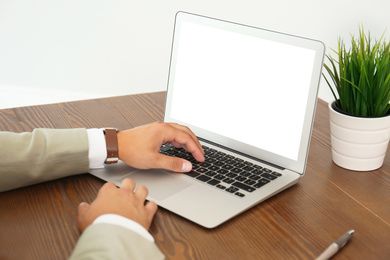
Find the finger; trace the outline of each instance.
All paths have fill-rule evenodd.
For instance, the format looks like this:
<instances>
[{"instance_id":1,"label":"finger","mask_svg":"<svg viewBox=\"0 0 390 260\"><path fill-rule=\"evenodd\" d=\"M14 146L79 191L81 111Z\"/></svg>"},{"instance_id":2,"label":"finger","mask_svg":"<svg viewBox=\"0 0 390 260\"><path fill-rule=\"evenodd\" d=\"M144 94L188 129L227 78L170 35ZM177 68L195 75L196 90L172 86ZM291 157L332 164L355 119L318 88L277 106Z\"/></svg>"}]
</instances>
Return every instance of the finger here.
<instances>
[{"instance_id":1,"label":"finger","mask_svg":"<svg viewBox=\"0 0 390 260\"><path fill-rule=\"evenodd\" d=\"M145 210L146 215L144 221L143 226L148 230L149 230L154 217L157 211L157 207L156 203L150 201L146 203L144 208Z\"/></svg>"},{"instance_id":2,"label":"finger","mask_svg":"<svg viewBox=\"0 0 390 260\"><path fill-rule=\"evenodd\" d=\"M189 135L193 140L200 150L204 153L203 149L198 139L194 133L186 126L181 125L176 123L167 123L174 128L182 131Z\"/></svg>"},{"instance_id":3,"label":"finger","mask_svg":"<svg viewBox=\"0 0 390 260\"><path fill-rule=\"evenodd\" d=\"M122 189L126 189L132 192L134 191L136 184L134 180L130 178L126 178L122 181L120 189L121 188Z\"/></svg>"},{"instance_id":4,"label":"finger","mask_svg":"<svg viewBox=\"0 0 390 260\"><path fill-rule=\"evenodd\" d=\"M78 215L82 215L85 214L85 213L88 209L90 206L89 204L85 202L81 202L78 207Z\"/></svg>"},{"instance_id":5,"label":"finger","mask_svg":"<svg viewBox=\"0 0 390 260\"><path fill-rule=\"evenodd\" d=\"M194 146L191 142L187 142L189 143L184 144L184 147L186 151L192 154L192 155L197 161L202 162L205 160L203 148L198 149L200 148L196 146Z\"/></svg>"},{"instance_id":6,"label":"finger","mask_svg":"<svg viewBox=\"0 0 390 260\"><path fill-rule=\"evenodd\" d=\"M135 192L135 196L141 200L143 202L145 201L147 196L149 192L147 188L143 185L139 185L141 186L138 186Z\"/></svg>"},{"instance_id":7,"label":"finger","mask_svg":"<svg viewBox=\"0 0 390 260\"><path fill-rule=\"evenodd\" d=\"M102 195L102 194L109 193L111 190L116 189L117 189L117 186L113 183L108 182L106 183L102 186L98 192L98 197Z\"/></svg>"},{"instance_id":8,"label":"finger","mask_svg":"<svg viewBox=\"0 0 390 260\"><path fill-rule=\"evenodd\" d=\"M187 151L193 155L196 160L200 161L204 161L204 152L201 146L198 141L194 141L188 134L182 131L175 129L174 131L167 135L165 140L163 141L173 144L177 143L184 147Z\"/></svg>"},{"instance_id":9,"label":"finger","mask_svg":"<svg viewBox=\"0 0 390 260\"><path fill-rule=\"evenodd\" d=\"M151 220L157 211L158 209L158 208L157 204L155 202L151 201L147 201L145 204L145 208L148 213L151 214Z\"/></svg>"},{"instance_id":10,"label":"finger","mask_svg":"<svg viewBox=\"0 0 390 260\"><path fill-rule=\"evenodd\" d=\"M193 155L196 160L200 161L204 161L204 152L202 147L199 141L196 136L188 127L175 123L161 123L158 125L162 128L161 132L164 133L163 142L170 143L176 147L185 147L185 149Z\"/></svg>"},{"instance_id":11,"label":"finger","mask_svg":"<svg viewBox=\"0 0 390 260\"><path fill-rule=\"evenodd\" d=\"M154 166L151 168L159 168L168 170L176 172L188 172L192 170L192 165L189 161L179 158L177 158L160 154L156 154L156 156L154 162Z\"/></svg>"},{"instance_id":12,"label":"finger","mask_svg":"<svg viewBox=\"0 0 390 260\"><path fill-rule=\"evenodd\" d=\"M88 210L90 206L89 204L85 202L81 202L78 207L78 223L79 229L80 229L82 233L88 225L88 221L86 217L87 214L86 213Z\"/></svg>"},{"instance_id":13,"label":"finger","mask_svg":"<svg viewBox=\"0 0 390 260\"><path fill-rule=\"evenodd\" d=\"M190 146L188 149L186 145L182 145L174 141L172 142L170 142L170 144L177 148L184 148L187 152L191 153L196 160L200 162L203 162L205 160L204 155L205 154L203 148L199 151L200 150L192 150Z\"/></svg>"}]
</instances>

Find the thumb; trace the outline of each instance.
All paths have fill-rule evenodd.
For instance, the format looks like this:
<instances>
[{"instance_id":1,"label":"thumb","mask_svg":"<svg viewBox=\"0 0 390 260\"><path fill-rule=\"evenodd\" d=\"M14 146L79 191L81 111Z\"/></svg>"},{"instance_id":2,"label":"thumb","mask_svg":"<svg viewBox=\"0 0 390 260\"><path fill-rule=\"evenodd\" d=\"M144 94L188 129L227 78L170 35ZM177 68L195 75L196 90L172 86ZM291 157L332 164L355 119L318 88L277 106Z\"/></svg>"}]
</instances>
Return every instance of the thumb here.
<instances>
[{"instance_id":1,"label":"thumb","mask_svg":"<svg viewBox=\"0 0 390 260\"><path fill-rule=\"evenodd\" d=\"M160 154L159 154L155 164L157 164L155 168L160 168L169 170L177 172L188 172L192 170L192 164L188 161L184 159L178 158L173 157Z\"/></svg>"},{"instance_id":2,"label":"thumb","mask_svg":"<svg viewBox=\"0 0 390 260\"><path fill-rule=\"evenodd\" d=\"M78 207L78 215L84 215L85 213L88 209L90 205L89 204L85 202L81 202Z\"/></svg>"},{"instance_id":3,"label":"thumb","mask_svg":"<svg viewBox=\"0 0 390 260\"><path fill-rule=\"evenodd\" d=\"M80 230L83 231L88 226L87 212L90 206L89 204L85 202L81 202L78 207L78 225Z\"/></svg>"}]
</instances>

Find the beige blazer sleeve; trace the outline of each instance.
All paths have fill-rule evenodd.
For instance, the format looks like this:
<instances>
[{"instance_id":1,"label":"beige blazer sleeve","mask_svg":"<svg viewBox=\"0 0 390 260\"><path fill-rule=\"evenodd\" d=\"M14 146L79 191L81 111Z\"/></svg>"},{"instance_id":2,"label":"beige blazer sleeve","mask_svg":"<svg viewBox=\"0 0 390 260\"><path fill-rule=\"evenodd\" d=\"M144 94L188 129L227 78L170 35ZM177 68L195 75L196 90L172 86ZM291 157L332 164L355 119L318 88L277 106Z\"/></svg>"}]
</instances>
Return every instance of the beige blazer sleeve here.
<instances>
[{"instance_id":1,"label":"beige blazer sleeve","mask_svg":"<svg viewBox=\"0 0 390 260\"><path fill-rule=\"evenodd\" d=\"M164 256L155 243L152 242L146 239L134 232L118 225L110 224L100 223L91 225L85 230L79 239L73 252L69 260L100 259L116 259L114 260L143 259L151 260L158 259L164 259Z\"/></svg>"},{"instance_id":2,"label":"beige blazer sleeve","mask_svg":"<svg viewBox=\"0 0 390 260\"><path fill-rule=\"evenodd\" d=\"M0 132L0 192L55 179L77 174L88 172L89 168L88 149L88 138L86 129L36 129L31 133L22 133Z\"/></svg>"}]
</instances>

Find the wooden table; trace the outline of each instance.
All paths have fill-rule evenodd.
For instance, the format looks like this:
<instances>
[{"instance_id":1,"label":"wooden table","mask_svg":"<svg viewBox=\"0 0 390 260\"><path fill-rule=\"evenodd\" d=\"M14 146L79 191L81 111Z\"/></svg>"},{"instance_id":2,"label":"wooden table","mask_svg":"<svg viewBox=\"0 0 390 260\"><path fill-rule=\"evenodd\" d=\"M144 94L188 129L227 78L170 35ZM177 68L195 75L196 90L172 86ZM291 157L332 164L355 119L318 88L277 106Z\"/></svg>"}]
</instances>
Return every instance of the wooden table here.
<instances>
[{"instance_id":1,"label":"wooden table","mask_svg":"<svg viewBox=\"0 0 390 260\"><path fill-rule=\"evenodd\" d=\"M390 155L386 159L384 165L381 169L371 172L353 172L341 168L332 163L329 133L329 120L326 102L319 99L306 174L301 182L278 195L273 197L215 229L208 230L201 227L160 208L151 227L151 232L157 243L168 259L312 259L319 255L328 245L349 229L355 229L355 233L350 243L336 255L333 259L390 259ZM70 254L80 234L76 222L77 205L82 201L91 202L104 182L88 174L83 174L2 193L0 193L0 259L66 259ZM0 110L0 130L20 131L31 131L37 127L60 128L83 127L114 127L125 129L162 119L166 92L154 93L75 102Z\"/></svg>"}]
</instances>

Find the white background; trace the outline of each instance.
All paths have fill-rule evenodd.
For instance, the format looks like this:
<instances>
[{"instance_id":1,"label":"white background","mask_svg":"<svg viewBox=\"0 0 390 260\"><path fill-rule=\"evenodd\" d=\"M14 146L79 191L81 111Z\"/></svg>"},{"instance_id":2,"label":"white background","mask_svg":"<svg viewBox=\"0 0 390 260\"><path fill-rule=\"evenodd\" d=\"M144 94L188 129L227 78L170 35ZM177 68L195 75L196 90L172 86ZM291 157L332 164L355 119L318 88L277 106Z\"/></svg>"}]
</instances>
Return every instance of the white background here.
<instances>
[{"instance_id":1,"label":"white background","mask_svg":"<svg viewBox=\"0 0 390 260\"><path fill-rule=\"evenodd\" d=\"M254 26L320 40L326 44L328 53L332 52L330 48L336 48L339 35L349 44L351 34L358 35L359 24L370 31L372 36L379 39L385 30L386 41L390 40L390 0L271 0L91 0L42 0L38 1L18 0L0 0L0 108L120 95L147 92L161 91L166 89L174 18L175 13L180 10L195 13ZM319 97L327 101L333 100L331 94L324 80L321 80Z\"/></svg>"}]
</instances>

